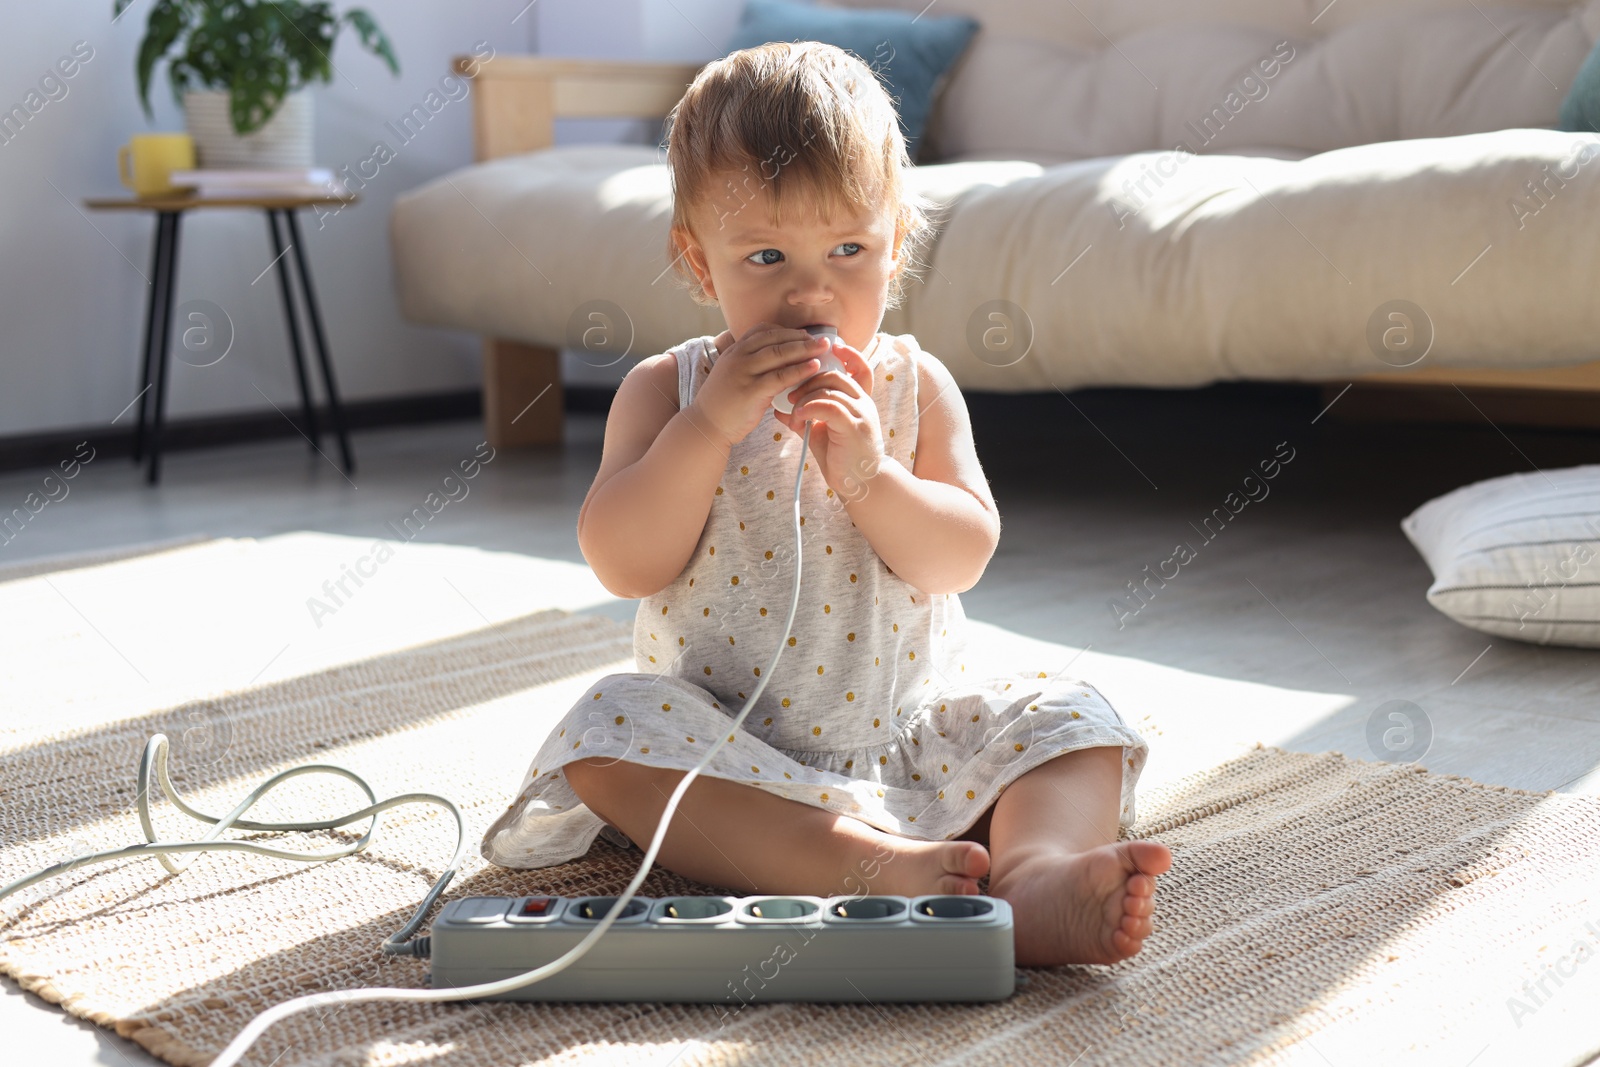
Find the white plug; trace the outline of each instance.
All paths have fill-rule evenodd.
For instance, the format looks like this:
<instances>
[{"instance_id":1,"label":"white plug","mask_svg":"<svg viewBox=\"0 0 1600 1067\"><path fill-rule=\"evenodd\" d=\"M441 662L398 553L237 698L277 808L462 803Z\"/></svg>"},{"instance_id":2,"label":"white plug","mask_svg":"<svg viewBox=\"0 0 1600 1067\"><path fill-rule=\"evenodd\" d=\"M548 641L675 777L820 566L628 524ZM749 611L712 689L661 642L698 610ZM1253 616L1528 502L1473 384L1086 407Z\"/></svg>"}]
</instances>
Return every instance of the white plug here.
<instances>
[{"instance_id":1,"label":"white plug","mask_svg":"<svg viewBox=\"0 0 1600 1067\"><path fill-rule=\"evenodd\" d=\"M793 404L789 397L789 393L805 387L812 379L808 380L775 395L772 401L773 409L788 414L793 412ZM831 342L829 348L819 357L821 365L818 374L831 370L844 371L844 366L835 354ZM826 336L837 342L838 332L834 326L805 326L806 331L814 336Z\"/></svg>"}]
</instances>

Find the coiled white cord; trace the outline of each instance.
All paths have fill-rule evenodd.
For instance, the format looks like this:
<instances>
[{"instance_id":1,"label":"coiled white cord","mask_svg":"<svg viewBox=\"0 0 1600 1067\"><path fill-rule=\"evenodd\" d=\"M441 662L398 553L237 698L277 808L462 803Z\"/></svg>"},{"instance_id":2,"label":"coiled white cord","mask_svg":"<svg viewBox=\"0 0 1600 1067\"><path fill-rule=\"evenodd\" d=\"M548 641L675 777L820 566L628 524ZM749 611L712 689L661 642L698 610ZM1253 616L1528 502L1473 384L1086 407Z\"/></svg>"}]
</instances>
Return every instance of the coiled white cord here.
<instances>
[{"instance_id":1,"label":"coiled white cord","mask_svg":"<svg viewBox=\"0 0 1600 1067\"><path fill-rule=\"evenodd\" d=\"M309 863L337 859L365 850L374 838L378 813L401 804L426 801L444 806L457 821L458 843L450 867L442 874L405 927L381 943L382 953L390 955L427 955L426 940L406 942L458 869L466 849L465 823L457 807L445 797L413 792L378 802L368 784L352 771L329 764L306 764L272 776L226 816L218 819L193 809L177 795L167 771L168 738L158 732L148 741L138 772L137 807L146 842L78 857L48 867L0 888L0 899L39 881L82 866L130 856L153 855L174 875L186 869L169 858L169 854L229 849ZM722 734L673 790L639 869L603 919L562 957L522 974L493 982L442 990L389 988L368 988L311 994L278 1004L257 1016L211 1062L210 1067L232 1067L270 1025L288 1016L321 1005L381 1001L447 1001L488 998L526 986L564 970L583 956L624 911L654 863L670 820L688 786L744 721L772 676L797 612L802 563L799 503L812 419L806 420L796 476L793 519L796 544L795 584L784 634L770 664L727 735ZM282 823L243 820L243 813L281 781L318 770L337 774L356 783L374 804L332 821ZM322 853L284 851L248 842L217 840L226 829L311 831L336 828L370 816L374 822L350 848ZM196 819L216 825L199 841L157 842L149 808L151 771L163 792L178 809Z\"/></svg>"},{"instance_id":2,"label":"coiled white cord","mask_svg":"<svg viewBox=\"0 0 1600 1067\"><path fill-rule=\"evenodd\" d=\"M455 872L466 849L465 824L457 808L449 799L432 794L414 793L400 795L331 821L278 823L246 820L240 816L279 783L302 774L325 770L353 781L375 802L371 788L361 777L346 769L328 764L303 765L275 775L258 787L227 816L219 818L197 811L179 797L170 779L167 766L169 742L165 734L157 733L148 740L138 772L137 808L146 843L75 857L33 873L0 889L0 899L37 882L86 865L131 856L154 855L170 873L179 874L187 867L168 858L169 853L209 851L241 851L306 862L334 860L365 850L372 842L379 812L407 803L427 801L446 807L458 822L458 845L450 867L433 887L407 926L381 944L385 954L415 955L411 945L404 944ZM249 842L216 840L223 831L234 825L242 829L302 831L332 829L372 815L374 824L350 848L320 853L286 851ZM152 770L163 793L179 810L201 821L216 824L212 831L199 841L175 842L157 841L150 810Z\"/></svg>"}]
</instances>

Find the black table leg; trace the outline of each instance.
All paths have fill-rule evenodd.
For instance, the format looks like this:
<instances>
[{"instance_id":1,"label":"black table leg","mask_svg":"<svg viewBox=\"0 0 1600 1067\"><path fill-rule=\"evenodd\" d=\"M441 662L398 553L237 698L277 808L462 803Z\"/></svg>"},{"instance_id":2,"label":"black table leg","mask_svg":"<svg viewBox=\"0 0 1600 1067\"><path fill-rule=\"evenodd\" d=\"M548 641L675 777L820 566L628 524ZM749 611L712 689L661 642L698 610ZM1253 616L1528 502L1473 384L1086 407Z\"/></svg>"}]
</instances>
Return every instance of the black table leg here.
<instances>
[{"instance_id":1,"label":"black table leg","mask_svg":"<svg viewBox=\"0 0 1600 1067\"><path fill-rule=\"evenodd\" d=\"M159 479L160 451L169 363L168 355L169 333L177 267L181 211L159 213L166 220L167 236L167 249L161 278L157 283L160 290L160 307L152 337L156 376L150 429L148 483L154 485Z\"/></svg>"},{"instance_id":2,"label":"black table leg","mask_svg":"<svg viewBox=\"0 0 1600 1067\"><path fill-rule=\"evenodd\" d=\"M151 406L153 338L160 309L164 307L164 273L168 242L168 213L157 212L155 219L155 236L152 248L150 267L150 296L148 302L142 353L142 368L138 384L139 392L136 400L138 411L133 444L132 459L136 466L142 462L147 421L147 412Z\"/></svg>"},{"instance_id":3,"label":"black table leg","mask_svg":"<svg viewBox=\"0 0 1600 1067\"><path fill-rule=\"evenodd\" d=\"M288 235L295 259L314 343L329 406L329 412L339 444L345 473L352 476L354 464L341 404L337 392L312 282L302 250L295 209L287 208L282 211L288 227Z\"/></svg>"},{"instance_id":4,"label":"black table leg","mask_svg":"<svg viewBox=\"0 0 1600 1067\"><path fill-rule=\"evenodd\" d=\"M291 286L283 241L280 237L277 222L278 209L266 208L266 212L277 266L287 331L301 397L308 441L313 451L320 451L318 447L319 430L305 366Z\"/></svg>"}]
</instances>

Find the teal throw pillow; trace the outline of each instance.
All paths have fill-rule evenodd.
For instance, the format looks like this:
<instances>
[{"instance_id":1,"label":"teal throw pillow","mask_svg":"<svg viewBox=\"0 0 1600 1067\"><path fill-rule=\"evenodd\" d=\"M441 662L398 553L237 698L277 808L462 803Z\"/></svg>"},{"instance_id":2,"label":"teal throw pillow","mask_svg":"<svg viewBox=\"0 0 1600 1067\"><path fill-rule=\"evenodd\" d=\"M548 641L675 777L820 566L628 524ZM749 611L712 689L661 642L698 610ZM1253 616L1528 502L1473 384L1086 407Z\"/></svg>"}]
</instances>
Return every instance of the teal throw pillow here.
<instances>
[{"instance_id":1,"label":"teal throw pillow","mask_svg":"<svg viewBox=\"0 0 1600 1067\"><path fill-rule=\"evenodd\" d=\"M1581 67L1560 109L1557 129L1572 132L1600 132L1600 43L1597 43Z\"/></svg>"},{"instance_id":2,"label":"teal throw pillow","mask_svg":"<svg viewBox=\"0 0 1600 1067\"><path fill-rule=\"evenodd\" d=\"M748 0L741 21L727 47L731 52L775 41L817 40L852 52L876 73L895 102L910 159L917 160L917 147L932 108L934 88L943 74L960 56L980 27L978 21L966 16L918 17L907 12L884 9L846 10L778 0Z\"/></svg>"}]
</instances>

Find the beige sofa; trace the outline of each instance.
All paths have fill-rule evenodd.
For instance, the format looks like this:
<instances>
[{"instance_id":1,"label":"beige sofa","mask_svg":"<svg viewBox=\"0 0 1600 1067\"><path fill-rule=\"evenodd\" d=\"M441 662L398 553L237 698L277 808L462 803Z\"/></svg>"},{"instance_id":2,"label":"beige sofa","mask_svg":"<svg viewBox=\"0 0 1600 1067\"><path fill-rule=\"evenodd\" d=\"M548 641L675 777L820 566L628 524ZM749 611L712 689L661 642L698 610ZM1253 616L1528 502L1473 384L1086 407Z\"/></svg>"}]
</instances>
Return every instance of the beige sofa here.
<instances>
[{"instance_id":1,"label":"beige sofa","mask_svg":"<svg viewBox=\"0 0 1600 1067\"><path fill-rule=\"evenodd\" d=\"M1600 0L1311 0L1075 0L944 0L939 13L971 13L984 27L940 87L913 183L945 211L925 276L882 328L915 334L966 389L1024 393L1092 386L1191 386L1232 379L1319 381L1330 398L1349 382L1502 384L1600 408L1600 135L1553 131L1560 102L1600 31ZM475 69L476 163L407 193L390 218L396 286L407 319L484 334L486 424L496 445L561 440L559 349L579 347L595 363L631 361L725 326L715 309L697 307L666 273L670 186L658 146L552 144L555 116L665 116L696 67L499 56Z\"/></svg>"}]
</instances>

